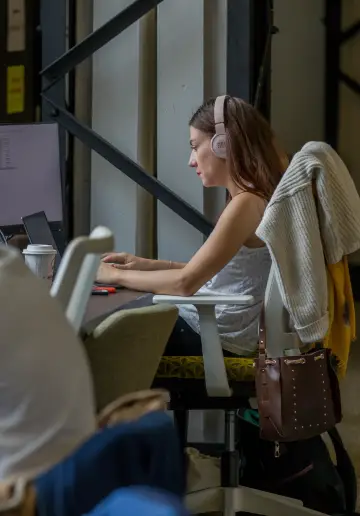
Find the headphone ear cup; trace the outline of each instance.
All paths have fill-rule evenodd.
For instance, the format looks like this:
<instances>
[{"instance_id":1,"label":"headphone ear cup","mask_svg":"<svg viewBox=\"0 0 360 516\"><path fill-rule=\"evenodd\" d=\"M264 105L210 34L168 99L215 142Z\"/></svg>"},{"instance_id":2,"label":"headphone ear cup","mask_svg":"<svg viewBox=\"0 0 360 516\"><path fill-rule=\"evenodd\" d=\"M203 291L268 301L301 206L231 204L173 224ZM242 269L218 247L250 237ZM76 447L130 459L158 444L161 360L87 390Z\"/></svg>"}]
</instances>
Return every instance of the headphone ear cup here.
<instances>
[{"instance_id":1,"label":"headphone ear cup","mask_svg":"<svg viewBox=\"0 0 360 516\"><path fill-rule=\"evenodd\" d=\"M226 148L226 136L223 134L216 134L212 137L211 144L211 148L216 157L223 159L226 159L227 155Z\"/></svg>"}]
</instances>

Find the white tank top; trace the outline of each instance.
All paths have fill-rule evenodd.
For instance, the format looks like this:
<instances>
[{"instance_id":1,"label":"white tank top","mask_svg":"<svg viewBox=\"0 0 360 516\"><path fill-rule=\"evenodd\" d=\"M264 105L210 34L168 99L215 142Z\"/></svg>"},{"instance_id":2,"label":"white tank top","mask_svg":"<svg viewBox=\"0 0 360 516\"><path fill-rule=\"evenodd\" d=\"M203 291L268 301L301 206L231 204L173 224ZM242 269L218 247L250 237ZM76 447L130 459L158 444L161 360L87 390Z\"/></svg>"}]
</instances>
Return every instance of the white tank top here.
<instances>
[{"instance_id":1,"label":"white tank top","mask_svg":"<svg viewBox=\"0 0 360 516\"><path fill-rule=\"evenodd\" d=\"M200 289L198 293L212 295L229 294L250 295L254 297L255 303L249 307L244 307L233 305L219 305L215 307L216 318L223 349L244 356L253 355L257 348L258 338L258 320L269 274L271 265L271 260L267 247L249 248L243 246L224 268ZM191 305L180 305L179 314L195 332L200 333L198 313L195 307Z\"/></svg>"}]
</instances>

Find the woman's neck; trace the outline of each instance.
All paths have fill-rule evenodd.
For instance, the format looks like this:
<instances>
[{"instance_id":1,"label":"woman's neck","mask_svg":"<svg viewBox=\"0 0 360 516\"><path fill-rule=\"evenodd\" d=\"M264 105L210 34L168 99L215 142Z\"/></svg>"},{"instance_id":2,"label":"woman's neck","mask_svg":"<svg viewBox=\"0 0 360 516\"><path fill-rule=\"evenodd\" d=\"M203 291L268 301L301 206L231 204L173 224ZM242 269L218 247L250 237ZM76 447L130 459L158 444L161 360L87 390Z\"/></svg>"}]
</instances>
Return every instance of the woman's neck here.
<instances>
[{"instance_id":1,"label":"woman's neck","mask_svg":"<svg viewBox=\"0 0 360 516\"><path fill-rule=\"evenodd\" d=\"M228 186L227 190L230 198L234 198L237 195L244 192L245 190L241 188L234 184Z\"/></svg>"}]
</instances>

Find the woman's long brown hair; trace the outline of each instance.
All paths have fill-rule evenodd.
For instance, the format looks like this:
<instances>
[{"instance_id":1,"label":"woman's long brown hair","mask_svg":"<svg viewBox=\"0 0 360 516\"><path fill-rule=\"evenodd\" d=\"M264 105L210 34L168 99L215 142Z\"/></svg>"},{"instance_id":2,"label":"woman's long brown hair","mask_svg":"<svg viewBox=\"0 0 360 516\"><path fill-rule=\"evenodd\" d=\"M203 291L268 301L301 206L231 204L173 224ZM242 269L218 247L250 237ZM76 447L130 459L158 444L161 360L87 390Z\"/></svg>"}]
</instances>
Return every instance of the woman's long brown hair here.
<instances>
[{"instance_id":1,"label":"woman's long brown hair","mask_svg":"<svg viewBox=\"0 0 360 516\"><path fill-rule=\"evenodd\" d=\"M224 117L226 133L227 155L227 160L230 175L235 184L245 191L253 192L266 200L270 199L280 180L284 171L284 165L275 144L274 134L269 124L257 110L249 104L239 98L227 97L224 106ZM215 134L214 109L215 98L205 102L194 114L190 120L189 125L207 134L211 137Z\"/></svg>"}]
</instances>

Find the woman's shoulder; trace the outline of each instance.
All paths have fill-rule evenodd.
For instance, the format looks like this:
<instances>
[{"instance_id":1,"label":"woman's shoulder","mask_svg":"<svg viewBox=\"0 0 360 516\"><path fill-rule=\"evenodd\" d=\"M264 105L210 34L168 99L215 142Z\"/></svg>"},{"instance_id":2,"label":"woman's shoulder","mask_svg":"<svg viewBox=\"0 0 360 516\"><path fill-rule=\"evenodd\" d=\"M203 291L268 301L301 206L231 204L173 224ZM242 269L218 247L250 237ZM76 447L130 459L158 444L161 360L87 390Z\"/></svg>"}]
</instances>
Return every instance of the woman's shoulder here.
<instances>
[{"instance_id":1,"label":"woman's shoulder","mask_svg":"<svg viewBox=\"0 0 360 516\"><path fill-rule=\"evenodd\" d=\"M232 198L228 203L224 211L232 212L234 214L246 213L248 217L249 216L253 215L255 218L262 217L267 206L267 202L265 199L254 193L246 191L247 192L242 192Z\"/></svg>"}]
</instances>

